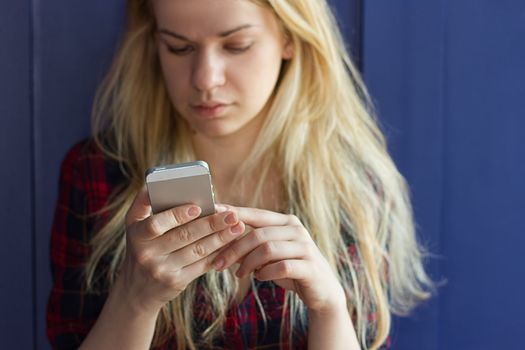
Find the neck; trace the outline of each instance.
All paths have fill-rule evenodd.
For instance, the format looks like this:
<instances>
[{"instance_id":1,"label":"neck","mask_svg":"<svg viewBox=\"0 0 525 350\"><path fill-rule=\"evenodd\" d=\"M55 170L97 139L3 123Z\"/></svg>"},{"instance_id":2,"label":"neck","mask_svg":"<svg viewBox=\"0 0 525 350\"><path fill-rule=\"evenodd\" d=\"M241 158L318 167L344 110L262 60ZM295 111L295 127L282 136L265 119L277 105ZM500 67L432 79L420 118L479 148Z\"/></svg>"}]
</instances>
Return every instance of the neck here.
<instances>
[{"instance_id":1,"label":"neck","mask_svg":"<svg viewBox=\"0 0 525 350\"><path fill-rule=\"evenodd\" d=\"M258 137L263 123L263 118L255 118L239 130L226 136L212 137L197 133L192 136L193 149L197 158L206 161L210 166L215 192L218 202L240 206L247 206L253 198L253 193L246 193L246 191L252 191L258 180L252 176L242 174L244 178L241 187L233 183L239 169L249 156ZM266 209L283 211L284 199L280 179L274 168L270 170L264 185L264 191L261 195L259 206Z\"/></svg>"},{"instance_id":2,"label":"neck","mask_svg":"<svg viewBox=\"0 0 525 350\"><path fill-rule=\"evenodd\" d=\"M210 166L214 178L228 178L234 175L236 170L245 161L253 146L253 139L245 137L232 137L210 138L198 134L193 137L193 147L197 158L206 161Z\"/></svg>"},{"instance_id":3,"label":"neck","mask_svg":"<svg viewBox=\"0 0 525 350\"><path fill-rule=\"evenodd\" d=\"M213 178L214 187L222 198L228 198L232 182L239 168L249 155L257 138L261 125L259 118L256 118L241 129L232 134L216 137L212 137L198 133L193 135L192 141L195 154L197 158L205 161L209 164Z\"/></svg>"}]
</instances>

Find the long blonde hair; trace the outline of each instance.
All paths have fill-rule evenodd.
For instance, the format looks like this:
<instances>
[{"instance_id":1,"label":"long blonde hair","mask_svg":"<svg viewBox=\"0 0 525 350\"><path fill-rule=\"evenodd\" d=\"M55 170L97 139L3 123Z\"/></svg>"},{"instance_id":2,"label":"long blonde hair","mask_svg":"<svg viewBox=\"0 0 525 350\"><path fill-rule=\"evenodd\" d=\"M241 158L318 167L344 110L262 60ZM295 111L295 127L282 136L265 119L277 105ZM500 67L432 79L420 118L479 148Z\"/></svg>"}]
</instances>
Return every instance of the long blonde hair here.
<instances>
[{"instance_id":1,"label":"long blonde hair","mask_svg":"<svg viewBox=\"0 0 525 350\"><path fill-rule=\"evenodd\" d=\"M349 57L332 13L325 0L251 0L259 5L271 8L294 46L294 57L284 64L279 82L270 101L267 117L249 157L238 172L239 180L257 170L258 181L252 206L259 204L270 169L278 169L287 207L302 220L344 286L348 299L349 311L354 317L358 337L363 349L377 349L385 340L390 330L391 313L406 314L420 301L428 297L432 284L423 268L424 252L417 242L407 186L388 153L384 138L376 122L364 84ZM194 156L186 123L178 116L169 99L161 72L155 41L155 20L148 0L129 0L128 5L128 29L111 69L99 91L94 105L93 134L97 143L107 156L121 163L129 181L129 186L115 196L104 211L112 214L92 240L93 253L86 267L87 289L92 289L97 279L102 278L113 284L125 254L124 216L138 190L144 184L144 170L151 166L192 160ZM193 281L182 294L163 308L157 322L154 344L159 345L176 332L178 349L195 349L193 303L198 281ZM214 312L215 320L201 335L208 345L221 332L228 307L238 288L237 282L230 272L211 271L202 278L202 286ZM287 293L286 305L290 310L291 326L304 318L304 304L292 293ZM102 257L111 256L110 266L102 276L98 271ZM377 319L370 328L369 313L375 313Z\"/></svg>"}]
</instances>

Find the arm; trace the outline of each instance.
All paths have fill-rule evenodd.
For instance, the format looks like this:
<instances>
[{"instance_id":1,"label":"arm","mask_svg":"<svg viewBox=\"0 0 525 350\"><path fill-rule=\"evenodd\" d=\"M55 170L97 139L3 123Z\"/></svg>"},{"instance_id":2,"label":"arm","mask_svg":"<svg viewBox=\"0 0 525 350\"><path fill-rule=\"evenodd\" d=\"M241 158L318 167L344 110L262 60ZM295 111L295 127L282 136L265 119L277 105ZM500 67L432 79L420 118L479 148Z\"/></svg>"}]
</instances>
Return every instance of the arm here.
<instances>
[{"instance_id":1,"label":"arm","mask_svg":"<svg viewBox=\"0 0 525 350\"><path fill-rule=\"evenodd\" d=\"M126 295L122 280L118 279L114 285L99 317L80 348L81 350L94 349L149 349L153 338L158 310L146 311L136 307L129 299L121 297Z\"/></svg>"},{"instance_id":2,"label":"arm","mask_svg":"<svg viewBox=\"0 0 525 350\"><path fill-rule=\"evenodd\" d=\"M56 209L51 242L51 257L53 277L53 288L49 298L47 316L47 331L49 339L54 349L77 349L82 342L82 349L146 349L150 347L159 310L167 303L175 298L193 280L211 269L210 262L215 256L215 251L234 239L244 231L244 224L231 212L223 212L197 219L201 208L191 205L180 206L152 216L146 188L140 191L126 216L126 255L117 279L107 296L107 285L100 286L101 294L89 293L83 289L84 269L91 253L90 243L93 232L94 222L86 215L98 211L97 204L105 205L106 197L89 192L99 188L107 189L103 157L83 156L81 145L74 148L66 157L62 165L59 198Z\"/></svg>"},{"instance_id":3,"label":"arm","mask_svg":"<svg viewBox=\"0 0 525 350\"><path fill-rule=\"evenodd\" d=\"M360 349L360 348L348 310L344 296L339 302L339 306L335 302L332 308L322 311L309 310L308 314L309 318L308 349Z\"/></svg>"},{"instance_id":4,"label":"arm","mask_svg":"<svg viewBox=\"0 0 525 350\"><path fill-rule=\"evenodd\" d=\"M77 349L101 310L105 299L103 287L100 295L85 293L82 289L83 267L90 253L89 241L90 237L89 232L90 220L86 218L87 206L86 183L82 176L88 162L84 152L86 143L79 143L69 151L61 164L60 173L59 191L51 233L50 258L53 282L47 305L47 335L53 349Z\"/></svg>"},{"instance_id":5,"label":"arm","mask_svg":"<svg viewBox=\"0 0 525 350\"><path fill-rule=\"evenodd\" d=\"M108 185L106 177L106 165L104 156L84 142L72 148L65 157L61 165L59 193L52 230L50 253L53 277L53 287L50 294L47 312L47 333L53 349L77 349L81 344L83 349L102 349L106 348L117 349L148 349L152 339L157 315L155 312L148 314L136 309L134 304L123 298L124 294L121 279L117 280L108 297L105 285L100 287L101 294L87 292L83 287L84 267L91 253L90 242L95 219L88 214L99 210L104 206L107 199L100 193L93 195L93 189L104 188Z\"/></svg>"}]
</instances>

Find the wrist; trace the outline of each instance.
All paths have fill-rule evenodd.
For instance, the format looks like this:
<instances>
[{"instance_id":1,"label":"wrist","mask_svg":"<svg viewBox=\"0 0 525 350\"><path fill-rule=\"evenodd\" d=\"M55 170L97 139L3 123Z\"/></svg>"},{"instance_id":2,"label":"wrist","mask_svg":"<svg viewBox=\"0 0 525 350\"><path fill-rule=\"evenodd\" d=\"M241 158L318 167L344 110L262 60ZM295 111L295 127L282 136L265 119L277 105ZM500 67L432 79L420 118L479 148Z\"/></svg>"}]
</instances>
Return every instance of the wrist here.
<instances>
[{"instance_id":1,"label":"wrist","mask_svg":"<svg viewBox=\"0 0 525 350\"><path fill-rule=\"evenodd\" d=\"M315 308L309 308L309 315L313 317L333 317L339 315L343 315L348 314L347 302L346 297L343 291L339 292L330 298L327 302Z\"/></svg>"},{"instance_id":2,"label":"wrist","mask_svg":"<svg viewBox=\"0 0 525 350\"><path fill-rule=\"evenodd\" d=\"M108 296L101 312L87 336L81 345L80 349L149 349L153 338L158 311L146 309L137 306L129 293L129 289L121 278L117 277L110 290Z\"/></svg>"},{"instance_id":3,"label":"wrist","mask_svg":"<svg viewBox=\"0 0 525 350\"><path fill-rule=\"evenodd\" d=\"M153 318L156 319L163 305L159 305L154 307L145 304L143 300L133 296L130 292L130 288L126 287L121 276L116 278L116 279L110 290L108 297L108 301L111 301L117 307L130 316L128 317L143 319L149 319Z\"/></svg>"},{"instance_id":4,"label":"wrist","mask_svg":"<svg viewBox=\"0 0 525 350\"><path fill-rule=\"evenodd\" d=\"M357 339L352 321L347 306L346 298L344 297L332 297L332 301L319 308L314 310L308 309L309 326L308 339L308 349L360 349L359 343Z\"/></svg>"}]
</instances>

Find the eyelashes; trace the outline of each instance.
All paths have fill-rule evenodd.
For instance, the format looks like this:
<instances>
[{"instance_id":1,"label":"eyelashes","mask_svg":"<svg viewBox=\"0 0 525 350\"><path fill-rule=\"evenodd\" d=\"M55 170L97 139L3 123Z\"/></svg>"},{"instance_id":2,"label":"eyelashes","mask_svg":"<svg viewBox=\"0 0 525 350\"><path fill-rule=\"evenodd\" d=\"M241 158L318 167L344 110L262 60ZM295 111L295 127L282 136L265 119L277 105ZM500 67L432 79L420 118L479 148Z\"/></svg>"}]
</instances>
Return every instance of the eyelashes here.
<instances>
[{"instance_id":1,"label":"eyelashes","mask_svg":"<svg viewBox=\"0 0 525 350\"><path fill-rule=\"evenodd\" d=\"M166 44L167 51L171 53L178 56L185 56L190 54L196 51L195 47L191 45L177 46L173 46ZM228 45L224 46L224 50L233 54L240 54L245 52L249 50L253 45L253 43L245 45Z\"/></svg>"},{"instance_id":2,"label":"eyelashes","mask_svg":"<svg viewBox=\"0 0 525 350\"><path fill-rule=\"evenodd\" d=\"M166 45L167 50L171 53L180 56L184 56L189 54L195 50L190 46L187 46L177 47Z\"/></svg>"},{"instance_id":3,"label":"eyelashes","mask_svg":"<svg viewBox=\"0 0 525 350\"><path fill-rule=\"evenodd\" d=\"M250 45L240 46L234 46L226 47L225 49L233 53L242 53L247 51L251 48L253 44L248 44Z\"/></svg>"}]
</instances>

